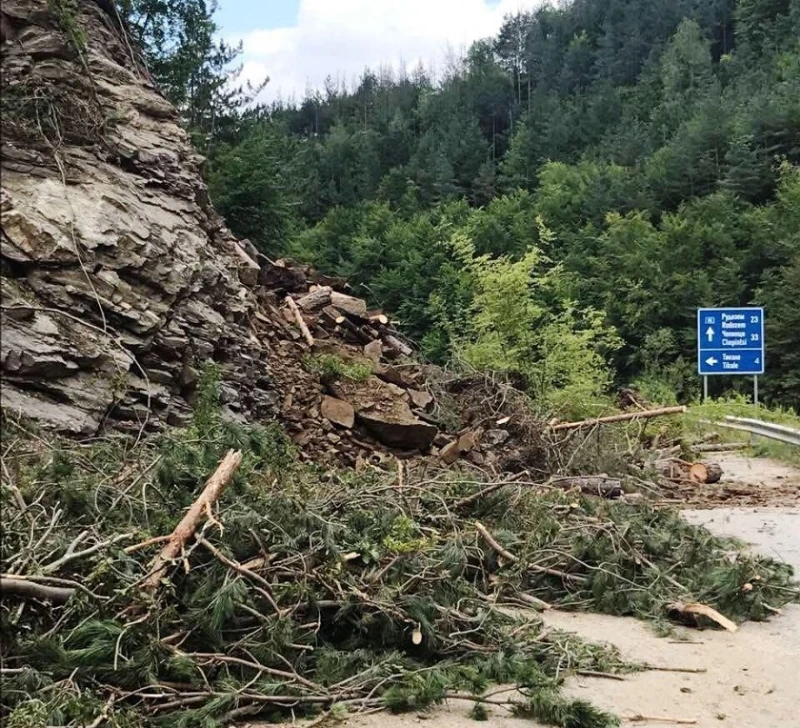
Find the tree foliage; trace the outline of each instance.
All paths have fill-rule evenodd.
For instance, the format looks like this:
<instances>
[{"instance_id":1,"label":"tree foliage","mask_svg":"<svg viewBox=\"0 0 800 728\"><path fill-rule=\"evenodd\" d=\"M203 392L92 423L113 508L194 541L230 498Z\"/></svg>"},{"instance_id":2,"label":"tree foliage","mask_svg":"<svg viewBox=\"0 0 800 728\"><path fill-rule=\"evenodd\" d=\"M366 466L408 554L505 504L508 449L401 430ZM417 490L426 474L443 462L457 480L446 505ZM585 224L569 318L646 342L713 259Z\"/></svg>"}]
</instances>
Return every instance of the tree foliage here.
<instances>
[{"instance_id":1,"label":"tree foliage","mask_svg":"<svg viewBox=\"0 0 800 728\"><path fill-rule=\"evenodd\" d=\"M332 78L297 104L278 102L243 112L229 82L215 87L226 113L212 113L191 78L222 80L223 48L209 43L213 9L205 0L129 0L162 83L187 111L187 120L206 131L213 115L220 140L210 158L212 193L235 233L249 238L271 255L289 253L311 260L323 270L348 276L362 294L391 311L434 359L450 357L491 309L479 282L498 274L509 283L534 253L558 281L560 295L539 302L552 322L567 315L566 330L616 331L622 343L611 351L611 377L620 384L642 377L659 380L683 400L699 391L694 366L694 312L698 306L765 304L768 335L764 396L786 406L800 406L800 382L790 298L795 279L800 222L795 214L800 139L800 0L574 0L507 17L497 36L476 43L438 78L426 68L366 71L352 89ZM469 262L455 256L450 242L464 238L474 249ZM525 309L533 300L516 300L520 320L535 328L541 323ZM492 365L516 366L514 345L493 357ZM203 30L188 47L186 34L195 17ZM740 378L726 378L713 387L745 387ZM564 349L564 332L553 334L553 350ZM549 353L539 349L531 354L542 367ZM553 235L541 240L537 217ZM160 21L148 20L147 9L154 9Z\"/></svg>"}]
</instances>

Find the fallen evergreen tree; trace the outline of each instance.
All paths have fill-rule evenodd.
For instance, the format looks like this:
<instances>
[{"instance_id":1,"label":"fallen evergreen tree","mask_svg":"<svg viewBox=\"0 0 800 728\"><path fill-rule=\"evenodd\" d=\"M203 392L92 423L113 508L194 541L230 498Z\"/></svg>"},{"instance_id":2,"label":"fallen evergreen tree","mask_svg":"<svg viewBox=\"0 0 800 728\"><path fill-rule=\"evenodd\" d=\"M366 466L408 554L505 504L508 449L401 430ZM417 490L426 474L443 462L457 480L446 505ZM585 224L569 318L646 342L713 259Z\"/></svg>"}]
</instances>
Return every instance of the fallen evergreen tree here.
<instances>
[{"instance_id":1,"label":"fallen evergreen tree","mask_svg":"<svg viewBox=\"0 0 800 728\"><path fill-rule=\"evenodd\" d=\"M671 511L595 498L514 478L492 482L459 473L391 462L385 468L333 472L297 464L292 447L278 428L240 428L221 423L212 396L205 396L189 429L135 444L122 436L81 443L49 437L6 415L4 419L2 579L2 716L7 726L214 726L257 714L276 721L286 716L331 716L378 709L411 710L466 696L476 704L475 716L498 703L548 724L583 728L616 725L616 718L559 694L562 679L578 670L617 672L634 669L611 648L589 644L546 628L534 610L554 606L663 620L690 603L702 603L735 620L763 619L794 597L790 567L740 551L739 545L687 524ZM517 691L495 697L490 685L514 685ZM219 469L225 482L204 482Z\"/></svg>"}]
</instances>

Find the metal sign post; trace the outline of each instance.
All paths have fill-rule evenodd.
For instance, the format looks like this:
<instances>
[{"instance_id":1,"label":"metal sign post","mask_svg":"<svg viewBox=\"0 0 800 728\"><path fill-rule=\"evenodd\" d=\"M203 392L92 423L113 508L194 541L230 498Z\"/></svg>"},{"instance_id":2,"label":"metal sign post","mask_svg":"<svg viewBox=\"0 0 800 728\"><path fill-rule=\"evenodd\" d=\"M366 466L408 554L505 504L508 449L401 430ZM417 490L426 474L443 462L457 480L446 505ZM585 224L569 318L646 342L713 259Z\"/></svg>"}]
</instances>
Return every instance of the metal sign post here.
<instances>
[{"instance_id":1,"label":"metal sign post","mask_svg":"<svg viewBox=\"0 0 800 728\"><path fill-rule=\"evenodd\" d=\"M697 309L698 360L698 372L704 379L703 389L705 402L708 396L708 385L707 376L712 375L754 375L753 402L758 405L758 376L764 373L764 317L763 308L747 307L745 308L719 308Z\"/></svg>"}]
</instances>

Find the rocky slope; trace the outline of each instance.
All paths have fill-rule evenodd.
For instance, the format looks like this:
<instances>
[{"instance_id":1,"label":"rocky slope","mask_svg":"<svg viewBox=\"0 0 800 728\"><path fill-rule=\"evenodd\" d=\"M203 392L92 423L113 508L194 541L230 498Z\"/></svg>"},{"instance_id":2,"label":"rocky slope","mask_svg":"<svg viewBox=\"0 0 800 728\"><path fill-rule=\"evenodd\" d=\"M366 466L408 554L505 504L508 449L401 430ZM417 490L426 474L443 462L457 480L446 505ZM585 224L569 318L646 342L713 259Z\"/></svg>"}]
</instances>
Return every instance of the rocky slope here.
<instances>
[{"instance_id":1,"label":"rocky slope","mask_svg":"<svg viewBox=\"0 0 800 728\"><path fill-rule=\"evenodd\" d=\"M159 93L113 17L93 2L79 2L78 26L86 45L80 51L45 0L8 0L2 4L2 50L4 114L2 156L2 405L65 430L89 435L108 421L134 428L181 422L188 411L196 378L195 363L211 359L221 363L228 409L253 418L270 417L281 402L268 366L269 346L252 328L257 296L243 282L254 283L257 266L242 250L213 211L201 175L202 159L194 152L173 108ZM270 322L260 321L262 333Z\"/></svg>"},{"instance_id":2,"label":"rocky slope","mask_svg":"<svg viewBox=\"0 0 800 728\"><path fill-rule=\"evenodd\" d=\"M286 261L268 261L246 241L236 241L213 210L202 176L203 160L192 148L173 107L163 99L128 40L113 10L94 0L79 3L78 18L58 18L47 0L5 0L2 7L3 119L2 170L2 403L4 410L77 435L93 435L109 428L142 432L185 422L197 392L198 370L206 361L219 364L222 402L229 417L252 422L280 421L300 447L302 458L351 465L423 454L448 464L463 458L480 468L521 470L543 460L540 425L514 405L515 395L489 379L451 381L436 371L438 402L431 396L431 381L386 317L348 293L346 282L317 275L312 269ZM325 368L356 369L358 377L342 376Z\"/></svg>"}]
</instances>

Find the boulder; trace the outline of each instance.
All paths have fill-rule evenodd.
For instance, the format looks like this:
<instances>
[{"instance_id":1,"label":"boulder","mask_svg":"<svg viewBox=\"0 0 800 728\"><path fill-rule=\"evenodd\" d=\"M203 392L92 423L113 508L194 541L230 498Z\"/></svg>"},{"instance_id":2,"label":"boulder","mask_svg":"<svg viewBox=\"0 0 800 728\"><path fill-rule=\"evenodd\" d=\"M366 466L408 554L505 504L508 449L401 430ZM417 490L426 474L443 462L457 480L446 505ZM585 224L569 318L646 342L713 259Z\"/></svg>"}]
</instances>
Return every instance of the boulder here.
<instances>
[{"instance_id":1,"label":"boulder","mask_svg":"<svg viewBox=\"0 0 800 728\"><path fill-rule=\"evenodd\" d=\"M436 427L412 417L403 420L395 419L387 419L378 412L360 412L356 414L358 420L380 442L389 447L405 450L427 450L431 445L438 431Z\"/></svg>"},{"instance_id":2,"label":"boulder","mask_svg":"<svg viewBox=\"0 0 800 728\"><path fill-rule=\"evenodd\" d=\"M364 346L364 353L373 363L374 367L379 367L382 354L383 346L381 340L376 340L369 343Z\"/></svg>"},{"instance_id":3,"label":"boulder","mask_svg":"<svg viewBox=\"0 0 800 728\"><path fill-rule=\"evenodd\" d=\"M331 422L347 429L352 429L355 419L355 412L353 407L349 403L337 398L325 395L323 398L320 409L322 415Z\"/></svg>"}]
</instances>

